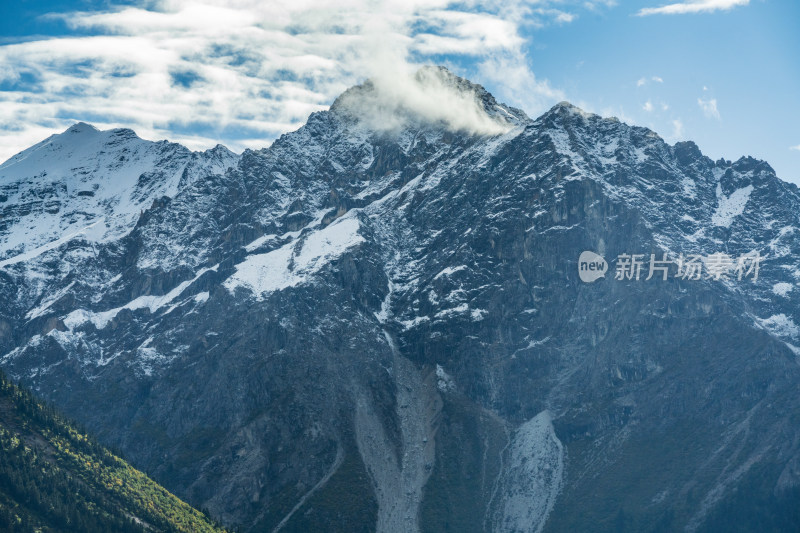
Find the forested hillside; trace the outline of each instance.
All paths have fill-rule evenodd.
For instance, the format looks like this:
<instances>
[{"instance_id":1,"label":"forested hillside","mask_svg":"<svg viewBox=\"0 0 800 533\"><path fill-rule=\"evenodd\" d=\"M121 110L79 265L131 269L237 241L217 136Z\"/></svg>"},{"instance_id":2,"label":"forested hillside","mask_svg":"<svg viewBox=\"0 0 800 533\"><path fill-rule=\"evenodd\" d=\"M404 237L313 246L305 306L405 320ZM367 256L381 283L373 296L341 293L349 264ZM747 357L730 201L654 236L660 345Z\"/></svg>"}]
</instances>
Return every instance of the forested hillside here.
<instances>
[{"instance_id":1,"label":"forested hillside","mask_svg":"<svg viewBox=\"0 0 800 533\"><path fill-rule=\"evenodd\" d=\"M0 372L0 532L56 531L95 532L127 532L150 531L173 532L222 532L210 519L181 500L77 429L53 410L36 399L31 393L16 386Z\"/></svg>"}]
</instances>

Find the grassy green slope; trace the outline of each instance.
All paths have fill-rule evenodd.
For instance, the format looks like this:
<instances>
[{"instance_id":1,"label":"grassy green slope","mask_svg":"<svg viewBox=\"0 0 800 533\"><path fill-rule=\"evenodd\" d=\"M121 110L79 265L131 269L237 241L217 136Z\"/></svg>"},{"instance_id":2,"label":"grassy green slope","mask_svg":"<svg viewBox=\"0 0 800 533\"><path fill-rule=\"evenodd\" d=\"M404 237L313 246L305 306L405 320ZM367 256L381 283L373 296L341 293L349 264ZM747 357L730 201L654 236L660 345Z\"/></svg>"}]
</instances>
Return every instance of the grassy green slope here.
<instances>
[{"instance_id":1,"label":"grassy green slope","mask_svg":"<svg viewBox=\"0 0 800 533\"><path fill-rule=\"evenodd\" d=\"M14 385L0 371L0 531L51 532L61 531L90 532L219 532L224 531L207 517L181 500L76 429L52 409L39 402L32 394Z\"/></svg>"}]
</instances>

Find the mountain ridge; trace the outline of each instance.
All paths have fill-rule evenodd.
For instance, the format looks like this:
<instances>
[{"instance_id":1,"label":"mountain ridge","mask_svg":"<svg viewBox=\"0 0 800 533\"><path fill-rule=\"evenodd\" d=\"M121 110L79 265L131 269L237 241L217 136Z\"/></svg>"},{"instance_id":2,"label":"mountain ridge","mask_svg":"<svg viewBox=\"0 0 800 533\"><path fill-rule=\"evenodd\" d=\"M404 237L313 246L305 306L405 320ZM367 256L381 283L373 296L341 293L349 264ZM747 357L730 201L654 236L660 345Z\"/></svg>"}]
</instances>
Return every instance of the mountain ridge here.
<instances>
[{"instance_id":1,"label":"mountain ridge","mask_svg":"<svg viewBox=\"0 0 800 533\"><path fill-rule=\"evenodd\" d=\"M0 365L119 448L181 496L244 530L348 529L391 531L502 530L529 523L531 531L615 530L618 518L634 530L655 523L666 529L767 523L769 511L742 508L720 517L738 487L757 499L773 491L789 494L800 484L796 423L800 309L797 304L800 196L766 165L750 159L712 162L691 143L667 144L654 132L559 104L535 120L528 119L499 135L474 134L439 119L385 132L330 111L311 114L306 125L259 151L246 150L225 172L200 172L175 194L154 199L123 238L95 244L80 240L0 269L0 293L10 305L0 313ZM621 254L745 254L757 250L765 256L758 279L686 280L615 280L612 272L591 286L579 281L577 259L582 250L593 250L611 260ZM788 510L776 502L774 517L788 517Z\"/></svg>"}]
</instances>

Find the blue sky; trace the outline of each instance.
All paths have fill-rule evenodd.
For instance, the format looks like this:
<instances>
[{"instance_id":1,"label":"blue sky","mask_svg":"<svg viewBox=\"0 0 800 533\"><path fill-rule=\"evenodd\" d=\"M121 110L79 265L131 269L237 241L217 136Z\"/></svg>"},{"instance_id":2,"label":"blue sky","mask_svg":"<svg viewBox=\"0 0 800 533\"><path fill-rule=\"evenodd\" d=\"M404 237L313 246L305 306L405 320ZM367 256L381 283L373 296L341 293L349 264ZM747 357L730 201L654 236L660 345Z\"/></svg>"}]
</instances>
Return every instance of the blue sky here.
<instances>
[{"instance_id":1,"label":"blue sky","mask_svg":"<svg viewBox=\"0 0 800 533\"><path fill-rule=\"evenodd\" d=\"M235 150L267 146L277 136L301 125L310 112L326 108L344 89L370 76L406 72L421 64L438 63L485 86L502 101L520 107L534 118L563 99L587 110L651 128L668 141L694 140L709 157L732 159L748 154L768 161L782 178L800 184L800 60L799 3L788 0L543 0L528 2L489 0L399 0L377 3L371 0L310 1L210 0L22 0L0 4L0 161L80 119L102 127L130 126L145 138L177 140L196 150L221 142Z\"/></svg>"}]
</instances>

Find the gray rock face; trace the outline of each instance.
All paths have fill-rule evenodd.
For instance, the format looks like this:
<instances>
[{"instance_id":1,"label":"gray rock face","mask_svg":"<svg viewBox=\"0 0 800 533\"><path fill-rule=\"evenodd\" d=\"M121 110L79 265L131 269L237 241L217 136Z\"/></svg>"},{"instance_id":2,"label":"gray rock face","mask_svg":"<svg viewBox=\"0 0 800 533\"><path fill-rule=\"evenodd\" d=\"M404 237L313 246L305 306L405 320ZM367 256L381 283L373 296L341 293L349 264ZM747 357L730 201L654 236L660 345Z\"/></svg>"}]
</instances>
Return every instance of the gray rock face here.
<instances>
[{"instance_id":1,"label":"gray rock face","mask_svg":"<svg viewBox=\"0 0 800 533\"><path fill-rule=\"evenodd\" d=\"M341 102L265 149L234 156L221 147L202 154L139 140L119 148L103 136L128 136L76 127L44 143L80 147L82 163L73 167L57 152L22 166L24 153L0 166L0 238L10 243L0 258L0 365L130 458L175 493L245 531L715 531L742 528L796 529L800 476L799 321L800 194L759 160L710 161L691 143L667 144L653 132L560 104L536 120L497 102L480 87L438 69L448 84L468 93L507 133L485 136L409 119L401 131L377 131ZM621 254L745 254L755 251L762 256L758 278L681 280L672 266L667 279L616 280L615 259ZM578 256L588 249L610 261L606 277L587 285L578 276ZM102 219L115 221L112 232L67 231ZM32 244L26 244L26 221L50 220ZM127 172L124 187L112 188L110 160ZM367 84L347 92L350 102L373 89Z\"/></svg>"}]
</instances>

